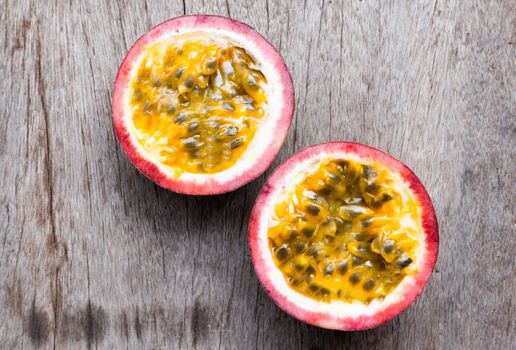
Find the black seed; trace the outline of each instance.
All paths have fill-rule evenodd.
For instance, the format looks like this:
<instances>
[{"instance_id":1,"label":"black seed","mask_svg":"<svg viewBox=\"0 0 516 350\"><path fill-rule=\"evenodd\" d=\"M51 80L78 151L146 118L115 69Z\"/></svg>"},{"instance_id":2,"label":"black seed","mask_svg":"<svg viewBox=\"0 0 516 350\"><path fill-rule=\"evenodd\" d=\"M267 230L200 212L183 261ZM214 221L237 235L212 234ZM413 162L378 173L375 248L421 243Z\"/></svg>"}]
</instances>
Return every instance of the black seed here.
<instances>
[{"instance_id":1,"label":"black seed","mask_svg":"<svg viewBox=\"0 0 516 350\"><path fill-rule=\"evenodd\" d=\"M313 257L316 258L319 256L319 253L317 248L315 247L311 247L308 252L308 255Z\"/></svg>"},{"instance_id":2,"label":"black seed","mask_svg":"<svg viewBox=\"0 0 516 350\"><path fill-rule=\"evenodd\" d=\"M371 217L361 220L361 226L365 228L366 228L372 225L372 224L375 220L375 218L374 217Z\"/></svg>"},{"instance_id":3,"label":"black seed","mask_svg":"<svg viewBox=\"0 0 516 350\"><path fill-rule=\"evenodd\" d=\"M175 119L175 123L180 124L187 120L188 115L186 113L182 112L180 112L178 116Z\"/></svg>"},{"instance_id":4,"label":"black seed","mask_svg":"<svg viewBox=\"0 0 516 350\"><path fill-rule=\"evenodd\" d=\"M329 290L325 288L321 288L319 292L319 294L323 296L324 297L328 297L330 295L330 291Z\"/></svg>"},{"instance_id":5,"label":"black seed","mask_svg":"<svg viewBox=\"0 0 516 350\"><path fill-rule=\"evenodd\" d=\"M392 253L394 248L394 241L392 240L387 240L389 241L385 241L383 245L383 251L388 254Z\"/></svg>"},{"instance_id":6,"label":"black seed","mask_svg":"<svg viewBox=\"0 0 516 350\"><path fill-rule=\"evenodd\" d=\"M192 132L196 131L199 127L199 123L195 121L191 122L188 126L188 132Z\"/></svg>"},{"instance_id":7,"label":"black seed","mask_svg":"<svg viewBox=\"0 0 516 350\"><path fill-rule=\"evenodd\" d=\"M313 266L309 265L311 266L308 266L305 272L306 274L310 275L314 275L316 271L316 270Z\"/></svg>"},{"instance_id":8,"label":"black seed","mask_svg":"<svg viewBox=\"0 0 516 350\"><path fill-rule=\"evenodd\" d=\"M361 242L366 240L369 236L369 235L364 232L358 232L353 234L353 238L357 241Z\"/></svg>"},{"instance_id":9,"label":"black seed","mask_svg":"<svg viewBox=\"0 0 516 350\"><path fill-rule=\"evenodd\" d=\"M340 171L342 167L342 172L343 170L344 172L349 165L349 162L347 160L343 160L341 159L339 160L335 160L336 165L337 163L337 169L338 167Z\"/></svg>"},{"instance_id":10,"label":"black seed","mask_svg":"<svg viewBox=\"0 0 516 350\"><path fill-rule=\"evenodd\" d=\"M291 227L287 228L287 230L289 234L289 238L287 238L291 241L298 236L298 233L296 229Z\"/></svg>"},{"instance_id":11,"label":"black seed","mask_svg":"<svg viewBox=\"0 0 516 350\"><path fill-rule=\"evenodd\" d=\"M189 152L190 157L195 159L200 158L200 154L199 150L194 150L196 151Z\"/></svg>"},{"instance_id":12,"label":"black seed","mask_svg":"<svg viewBox=\"0 0 516 350\"><path fill-rule=\"evenodd\" d=\"M307 226L302 229L302 234L308 238L312 237L313 233L314 235L315 228L310 226Z\"/></svg>"},{"instance_id":13,"label":"black seed","mask_svg":"<svg viewBox=\"0 0 516 350\"><path fill-rule=\"evenodd\" d=\"M327 275L332 275L334 271L334 266L332 264L328 264L325 268L324 270L324 274Z\"/></svg>"},{"instance_id":14,"label":"black seed","mask_svg":"<svg viewBox=\"0 0 516 350\"><path fill-rule=\"evenodd\" d=\"M326 196L332 193L334 189L333 186L326 184L319 190L320 195Z\"/></svg>"},{"instance_id":15,"label":"black seed","mask_svg":"<svg viewBox=\"0 0 516 350\"><path fill-rule=\"evenodd\" d=\"M388 193L383 193L381 197L381 201L384 202L384 203L389 201L393 199L393 197Z\"/></svg>"},{"instance_id":16,"label":"black seed","mask_svg":"<svg viewBox=\"0 0 516 350\"><path fill-rule=\"evenodd\" d=\"M320 287L318 285L314 284L310 284L309 287L310 291L314 292L315 294L315 292L319 291Z\"/></svg>"},{"instance_id":17,"label":"black seed","mask_svg":"<svg viewBox=\"0 0 516 350\"><path fill-rule=\"evenodd\" d=\"M306 206L306 210L309 214L314 215L314 216L319 214L320 210L321 209L317 206L313 204L309 204Z\"/></svg>"},{"instance_id":18,"label":"black seed","mask_svg":"<svg viewBox=\"0 0 516 350\"><path fill-rule=\"evenodd\" d=\"M216 59L215 57L211 57L207 59L205 63L207 68L210 70L212 70L216 68Z\"/></svg>"},{"instance_id":19,"label":"black seed","mask_svg":"<svg viewBox=\"0 0 516 350\"><path fill-rule=\"evenodd\" d=\"M377 209L378 209L382 206L382 202L377 200L373 200L371 204L371 207Z\"/></svg>"},{"instance_id":20,"label":"black seed","mask_svg":"<svg viewBox=\"0 0 516 350\"><path fill-rule=\"evenodd\" d=\"M360 280L361 278L358 274L354 273L353 272L349 278L349 280L352 285L356 285Z\"/></svg>"},{"instance_id":21,"label":"black seed","mask_svg":"<svg viewBox=\"0 0 516 350\"><path fill-rule=\"evenodd\" d=\"M319 201L320 199L320 197L315 192L311 191L304 191L303 194L308 198L315 201Z\"/></svg>"},{"instance_id":22,"label":"black seed","mask_svg":"<svg viewBox=\"0 0 516 350\"><path fill-rule=\"evenodd\" d=\"M372 166L368 165L362 165L362 175L364 179L368 180L373 181L377 176L376 170Z\"/></svg>"},{"instance_id":23,"label":"black seed","mask_svg":"<svg viewBox=\"0 0 516 350\"><path fill-rule=\"evenodd\" d=\"M233 136L237 134L238 132L238 128L234 126L230 125L231 126L226 127L224 131L224 134L227 136Z\"/></svg>"},{"instance_id":24,"label":"black seed","mask_svg":"<svg viewBox=\"0 0 516 350\"><path fill-rule=\"evenodd\" d=\"M330 224L334 221L334 217L332 216L328 216L324 222L323 224L326 225Z\"/></svg>"},{"instance_id":25,"label":"black seed","mask_svg":"<svg viewBox=\"0 0 516 350\"><path fill-rule=\"evenodd\" d=\"M372 194L376 194L378 192L379 186L374 182L372 183L367 185L365 189L368 193Z\"/></svg>"},{"instance_id":26,"label":"black seed","mask_svg":"<svg viewBox=\"0 0 516 350\"><path fill-rule=\"evenodd\" d=\"M188 76L185 80L184 82L184 86L189 89L193 88L194 86L194 81L192 76Z\"/></svg>"},{"instance_id":27,"label":"black seed","mask_svg":"<svg viewBox=\"0 0 516 350\"><path fill-rule=\"evenodd\" d=\"M408 266L412 263L412 259L407 257L402 258L398 259L397 264L400 269L402 269Z\"/></svg>"},{"instance_id":28,"label":"black seed","mask_svg":"<svg viewBox=\"0 0 516 350\"><path fill-rule=\"evenodd\" d=\"M244 141L245 140L241 137L239 138L233 139L230 143L230 145L231 149L235 149L243 145Z\"/></svg>"},{"instance_id":29,"label":"black seed","mask_svg":"<svg viewBox=\"0 0 516 350\"><path fill-rule=\"evenodd\" d=\"M198 135L196 135L182 140L183 145L186 149L193 150L198 149L203 145Z\"/></svg>"},{"instance_id":30,"label":"black seed","mask_svg":"<svg viewBox=\"0 0 516 350\"><path fill-rule=\"evenodd\" d=\"M364 262L365 261L355 256L352 257L353 266L355 266L362 265Z\"/></svg>"},{"instance_id":31,"label":"black seed","mask_svg":"<svg viewBox=\"0 0 516 350\"><path fill-rule=\"evenodd\" d=\"M340 261L337 266L337 268L340 274L345 274L347 272L348 268L348 262L346 261Z\"/></svg>"},{"instance_id":32,"label":"black seed","mask_svg":"<svg viewBox=\"0 0 516 350\"><path fill-rule=\"evenodd\" d=\"M233 104L229 102L223 102L222 105L222 109L226 110L231 111L235 110L235 108Z\"/></svg>"},{"instance_id":33,"label":"black seed","mask_svg":"<svg viewBox=\"0 0 516 350\"><path fill-rule=\"evenodd\" d=\"M371 279L367 280L363 285L363 289L366 291L368 291L372 290L375 285L375 282L372 280Z\"/></svg>"},{"instance_id":34,"label":"black seed","mask_svg":"<svg viewBox=\"0 0 516 350\"><path fill-rule=\"evenodd\" d=\"M296 246L296 253L300 253L304 251L306 247L307 246L303 243L298 243Z\"/></svg>"},{"instance_id":35,"label":"black seed","mask_svg":"<svg viewBox=\"0 0 516 350\"><path fill-rule=\"evenodd\" d=\"M334 173L328 172L327 174L328 178L333 185L336 185L340 183L340 177Z\"/></svg>"},{"instance_id":36,"label":"black seed","mask_svg":"<svg viewBox=\"0 0 516 350\"><path fill-rule=\"evenodd\" d=\"M189 97L185 94L181 94L183 95L179 95L179 101L181 105L181 106L185 107L189 105Z\"/></svg>"},{"instance_id":37,"label":"black seed","mask_svg":"<svg viewBox=\"0 0 516 350\"><path fill-rule=\"evenodd\" d=\"M295 267L297 271L302 271L304 269L304 265L299 263L294 263L294 267Z\"/></svg>"},{"instance_id":38,"label":"black seed","mask_svg":"<svg viewBox=\"0 0 516 350\"><path fill-rule=\"evenodd\" d=\"M342 293L342 291L343 290L339 289L336 294L337 297L340 298Z\"/></svg>"},{"instance_id":39,"label":"black seed","mask_svg":"<svg viewBox=\"0 0 516 350\"><path fill-rule=\"evenodd\" d=\"M328 245L332 245L334 241L335 237L334 237L330 235L326 235L325 238L325 244Z\"/></svg>"},{"instance_id":40,"label":"black seed","mask_svg":"<svg viewBox=\"0 0 516 350\"><path fill-rule=\"evenodd\" d=\"M290 253L290 248L287 246L289 245L282 245L276 252L276 256L278 260L282 261L284 260L288 257Z\"/></svg>"},{"instance_id":41,"label":"black seed","mask_svg":"<svg viewBox=\"0 0 516 350\"><path fill-rule=\"evenodd\" d=\"M338 217L335 217L335 221L337 225L337 231L338 233L342 233L349 230L350 229L352 225L351 222L346 221Z\"/></svg>"},{"instance_id":42,"label":"black seed","mask_svg":"<svg viewBox=\"0 0 516 350\"><path fill-rule=\"evenodd\" d=\"M175 76L178 80L180 78L186 69L186 67L180 67L176 70L175 75Z\"/></svg>"},{"instance_id":43,"label":"black seed","mask_svg":"<svg viewBox=\"0 0 516 350\"><path fill-rule=\"evenodd\" d=\"M364 202L364 200L360 197L353 197L345 200L345 203L349 205L356 204L363 204Z\"/></svg>"}]
</instances>

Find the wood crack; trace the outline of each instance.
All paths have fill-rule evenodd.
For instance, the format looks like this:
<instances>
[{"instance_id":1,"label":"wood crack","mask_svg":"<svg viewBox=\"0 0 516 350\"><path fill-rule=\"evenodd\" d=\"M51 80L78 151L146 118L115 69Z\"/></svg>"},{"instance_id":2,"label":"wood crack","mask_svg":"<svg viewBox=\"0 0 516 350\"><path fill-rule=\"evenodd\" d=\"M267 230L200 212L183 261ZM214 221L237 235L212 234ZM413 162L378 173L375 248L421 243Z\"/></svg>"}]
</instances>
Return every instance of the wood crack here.
<instances>
[{"instance_id":1,"label":"wood crack","mask_svg":"<svg viewBox=\"0 0 516 350\"><path fill-rule=\"evenodd\" d=\"M120 7L120 3L121 2L117 1L118 13L118 19L120 26L122 38L124 45L124 47L127 51L128 47L127 40L126 40L123 23L121 14L122 12Z\"/></svg>"},{"instance_id":2,"label":"wood crack","mask_svg":"<svg viewBox=\"0 0 516 350\"><path fill-rule=\"evenodd\" d=\"M166 272L165 255L165 251L164 247L163 240L160 234L158 234L158 230L156 221L156 217L157 216L153 215L153 227L156 238L160 247L161 253L161 262L162 266L163 278L166 282ZM155 194L156 196L156 201L159 202L158 189L156 184L154 183Z\"/></svg>"},{"instance_id":3,"label":"wood crack","mask_svg":"<svg viewBox=\"0 0 516 350\"><path fill-rule=\"evenodd\" d=\"M270 24L269 7L269 2L270 1L266 0L266 4L265 2L266 7L266 11L267 25L267 33L269 33Z\"/></svg>"},{"instance_id":4,"label":"wood crack","mask_svg":"<svg viewBox=\"0 0 516 350\"><path fill-rule=\"evenodd\" d=\"M231 17L231 13L229 4L228 0L225 0L227 12L228 17Z\"/></svg>"},{"instance_id":5,"label":"wood crack","mask_svg":"<svg viewBox=\"0 0 516 350\"><path fill-rule=\"evenodd\" d=\"M38 85L37 90L41 105L45 124L45 143L46 151L45 155L46 165L46 188L48 195L48 216L50 220L50 227L51 231L50 234L54 236L54 240L57 241L55 226L55 220L53 207L54 203L53 194L53 163L50 142L50 128L49 113L45 98L45 89L46 91L41 65L42 58L41 45L41 39L39 36L36 42L36 77ZM38 32L39 30L39 24L38 26Z\"/></svg>"}]
</instances>

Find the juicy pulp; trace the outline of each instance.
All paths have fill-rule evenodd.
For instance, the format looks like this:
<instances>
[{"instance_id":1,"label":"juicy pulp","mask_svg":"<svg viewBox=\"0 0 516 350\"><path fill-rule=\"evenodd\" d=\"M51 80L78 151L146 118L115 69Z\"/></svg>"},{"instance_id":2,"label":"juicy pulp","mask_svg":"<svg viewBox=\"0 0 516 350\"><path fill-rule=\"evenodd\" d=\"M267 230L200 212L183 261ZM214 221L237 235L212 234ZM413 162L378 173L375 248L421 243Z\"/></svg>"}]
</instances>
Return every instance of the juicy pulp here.
<instances>
[{"instance_id":1,"label":"juicy pulp","mask_svg":"<svg viewBox=\"0 0 516 350\"><path fill-rule=\"evenodd\" d=\"M133 115L132 121L137 139L147 152L162 164L177 172L185 171L191 173L212 173L221 171L230 167L239 159L256 132L265 113L267 101L266 91L267 81L254 60L243 48L233 45L230 41L190 32L187 37L176 37L173 43L158 42L147 47L131 85L132 91L130 102Z\"/></svg>"},{"instance_id":2,"label":"juicy pulp","mask_svg":"<svg viewBox=\"0 0 516 350\"><path fill-rule=\"evenodd\" d=\"M327 159L320 162L319 167L306 174L304 178L286 198L277 204L268 233L270 247L275 263L282 272L288 284L297 291L312 298L324 301L338 300L368 303L377 298L382 299L393 290L406 275L415 273L414 252L421 234L414 228L403 225L407 217L411 220L418 220L417 207L412 199L399 193L387 170L377 164L365 164L343 159Z\"/></svg>"}]
</instances>

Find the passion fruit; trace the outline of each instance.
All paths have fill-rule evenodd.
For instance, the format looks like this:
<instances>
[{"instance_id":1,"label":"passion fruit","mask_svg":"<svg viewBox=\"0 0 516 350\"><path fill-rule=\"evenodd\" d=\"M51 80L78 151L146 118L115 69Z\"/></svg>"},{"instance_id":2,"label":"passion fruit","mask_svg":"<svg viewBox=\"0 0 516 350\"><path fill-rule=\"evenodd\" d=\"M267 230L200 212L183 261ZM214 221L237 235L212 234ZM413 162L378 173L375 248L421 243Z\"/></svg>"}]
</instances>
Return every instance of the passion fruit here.
<instances>
[{"instance_id":1,"label":"passion fruit","mask_svg":"<svg viewBox=\"0 0 516 350\"><path fill-rule=\"evenodd\" d=\"M281 165L266 182L252 210L249 225L249 243L255 272L266 291L279 307L301 321L324 328L343 330L359 330L375 327L395 317L411 305L427 283L437 259L438 247L438 225L431 200L417 176L399 161L379 150L358 143L334 142L313 146L298 153Z\"/></svg>"},{"instance_id":2,"label":"passion fruit","mask_svg":"<svg viewBox=\"0 0 516 350\"><path fill-rule=\"evenodd\" d=\"M286 136L294 112L294 92L289 72L279 53L258 33L247 25L225 17L197 15L174 18L155 27L136 41L129 51L120 67L115 83L112 102L114 128L118 140L128 157L141 172L162 187L185 194L205 195L229 192L253 180L265 171L277 154Z\"/></svg>"}]
</instances>

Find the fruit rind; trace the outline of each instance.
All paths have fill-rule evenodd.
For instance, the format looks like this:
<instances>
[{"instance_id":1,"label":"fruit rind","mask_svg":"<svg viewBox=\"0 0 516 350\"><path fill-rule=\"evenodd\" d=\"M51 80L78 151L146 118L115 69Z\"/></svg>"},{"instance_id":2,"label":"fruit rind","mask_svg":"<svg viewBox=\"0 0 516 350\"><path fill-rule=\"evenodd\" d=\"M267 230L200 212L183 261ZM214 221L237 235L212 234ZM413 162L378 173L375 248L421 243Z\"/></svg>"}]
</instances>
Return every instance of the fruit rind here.
<instances>
[{"instance_id":1,"label":"fruit rind","mask_svg":"<svg viewBox=\"0 0 516 350\"><path fill-rule=\"evenodd\" d=\"M437 221L431 200L417 176L407 167L389 155L377 149L357 143L343 142L331 142L310 147L301 151L286 161L273 173L264 186L252 210L248 228L249 234L248 238L254 267L258 278L266 291L279 307L294 317L304 322L324 328L349 331L366 329L378 326L397 316L412 304L427 283L436 262L439 242ZM422 253L417 259L418 271L415 275L405 277L395 290L382 301L374 301L369 304L337 302L326 303L314 300L298 293L291 289L274 263L269 249L267 237L268 221L272 209L277 198L296 178L301 171L310 167L310 165L325 157L353 157L363 161L372 160L383 164L400 177L410 190L414 198L419 202L421 227L424 237Z\"/></svg>"},{"instance_id":2,"label":"fruit rind","mask_svg":"<svg viewBox=\"0 0 516 350\"><path fill-rule=\"evenodd\" d=\"M130 49L119 69L115 82L112 100L112 117L116 137L130 160L142 173L160 186L179 193L198 195L208 195L229 192L250 182L263 173L277 155L287 134L294 111L294 92L291 77L283 60L274 47L256 31L247 25L226 17L199 15L193 15L174 18L160 24L139 38ZM273 90L274 109L267 121L262 134L255 134L256 141L253 145L236 165L222 172L213 174L196 174L186 173L176 176L148 157L132 133L129 123L127 101L134 69L145 47L171 33L181 33L191 31L205 31L211 33L221 33L238 42L245 42L245 48L257 57L267 71L267 78L272 80L270 84Z\"/></svg>"}]
</instances>

